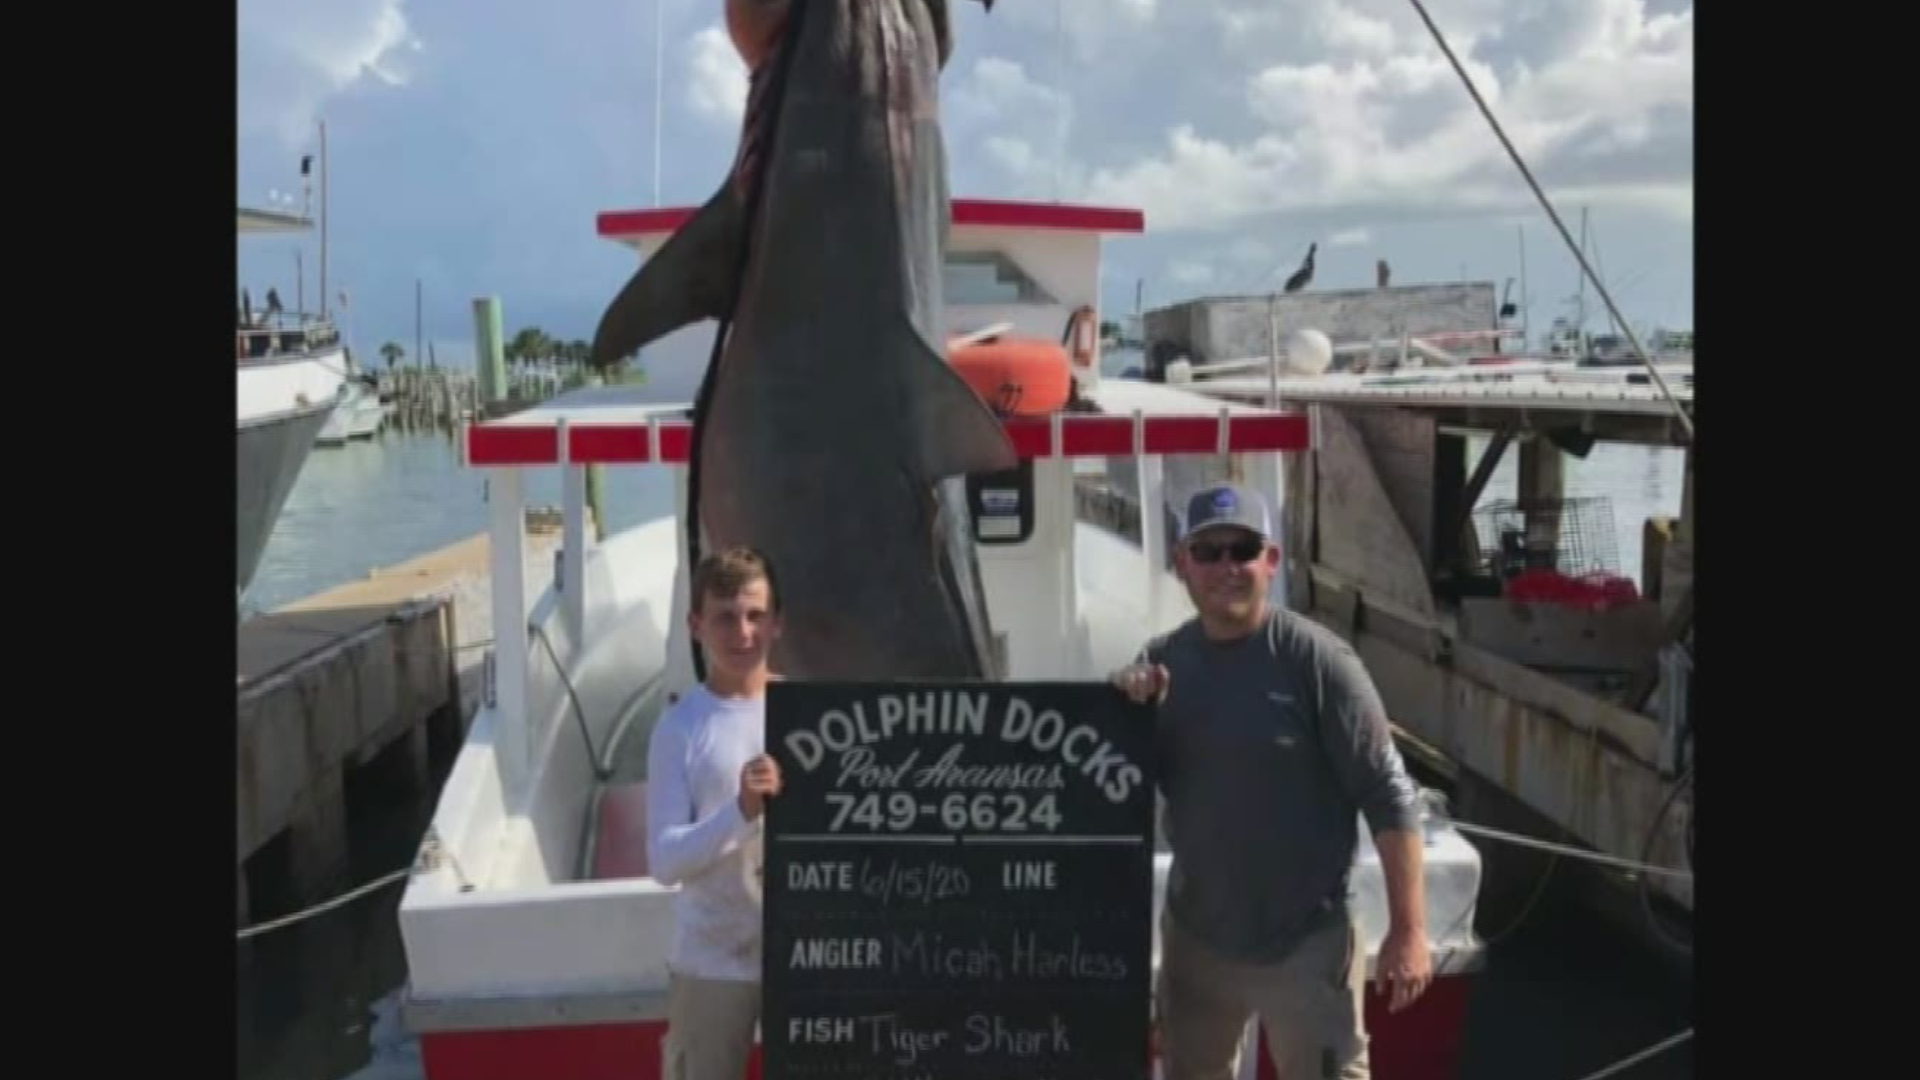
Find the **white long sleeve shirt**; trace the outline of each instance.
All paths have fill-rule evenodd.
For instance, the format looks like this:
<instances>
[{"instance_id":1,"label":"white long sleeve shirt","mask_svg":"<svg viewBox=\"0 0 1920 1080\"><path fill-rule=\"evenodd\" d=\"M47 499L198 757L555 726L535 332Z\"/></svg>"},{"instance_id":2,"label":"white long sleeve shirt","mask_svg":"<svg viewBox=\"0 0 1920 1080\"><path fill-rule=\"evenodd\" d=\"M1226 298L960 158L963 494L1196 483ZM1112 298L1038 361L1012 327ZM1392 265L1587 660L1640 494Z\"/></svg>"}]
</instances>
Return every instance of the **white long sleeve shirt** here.
<instances>
[{"instance_id":1,"label":"white long sleeve shirt","mask_svg":"<svg viewBox=\"0 0 1920 1080\"><path fill-rule=\"evenodd\" d=\"M738 806L739 776L746 762L764 751L765 698L722 698L698 684L664 714L652 734L649 745L647 854L650 876L663 884L680 886L674 900L675 932L668 963L676 973L702 978L759 981L761 973L763 818L749 823Z\"/></svg>"}]
</instances>

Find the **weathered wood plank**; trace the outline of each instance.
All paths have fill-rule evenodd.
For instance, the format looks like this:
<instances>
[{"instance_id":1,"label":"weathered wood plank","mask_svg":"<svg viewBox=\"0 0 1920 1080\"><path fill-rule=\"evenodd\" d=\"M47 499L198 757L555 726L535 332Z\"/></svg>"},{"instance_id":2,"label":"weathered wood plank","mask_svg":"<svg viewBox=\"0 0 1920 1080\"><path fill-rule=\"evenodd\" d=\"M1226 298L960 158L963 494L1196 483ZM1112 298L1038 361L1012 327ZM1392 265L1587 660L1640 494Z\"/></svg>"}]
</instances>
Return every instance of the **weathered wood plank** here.
<instances>
[{"instance_id":1,"label":"weathered wood plank","mask_svg":"<svg viewBox=\"0 0 1920 1080\"><path fill-rule=\"evenodd\" d=\"M1459 639L1459 632L1442 618L1423 616L1361 591L1361 636L1375 636L1399 649L1452 669L1584 734L1597 727L1602 738L1620 746L1647 765L1657 767L1659 748L1657 723L1652 719ZM1343 598L1356 589L1350 578L1324 565L1312 568L1321 608L1309 614L1345 636Z\"/></svg>"},{"instance_id":2,"label":"weathered wood plank","mask_svg":"<svg viewBox=\"0 0 1920 1080\"><path fill-rule=\"evenodd\" d=\"M1662 641L1663 624L1657 602L1623 604L1600 610L1584 610L1556 604L1485 598L1463 598L1460 603L1460 638L1513 661L1530 666L1593 670L1636 671L1651 660Z\"/></svg>"},{"instance_id":3,"label":"weathered wood plank","mask_svg":"<svg viewBox=\"0 0 1920 1080\"><path fill-rule=\"evenodd\" d=\"M1379 595L1429 617L1434 607L1424 562L1398 512L1381 483L1359 431L1346 418L1344 409L1322 406L1318 411L1319 438L1317 496L1320 560L1357 583L1368 595Z\"/></svg>"}]
</instances>

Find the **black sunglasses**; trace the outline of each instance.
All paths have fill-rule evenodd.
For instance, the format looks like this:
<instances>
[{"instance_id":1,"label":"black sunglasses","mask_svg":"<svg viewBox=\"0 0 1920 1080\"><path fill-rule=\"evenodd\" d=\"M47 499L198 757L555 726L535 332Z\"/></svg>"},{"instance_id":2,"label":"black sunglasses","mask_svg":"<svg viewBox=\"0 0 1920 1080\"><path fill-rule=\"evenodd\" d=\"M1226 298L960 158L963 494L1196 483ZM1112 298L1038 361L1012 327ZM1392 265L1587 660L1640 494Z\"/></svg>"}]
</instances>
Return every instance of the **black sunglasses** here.
<instances>
[{"instance_id":1,"label":"black sunglasses","mask_svg":"<svg viewBox=\"0 0 1920 1080\"><path fill-rule=\"evenodd\" d=\"M1242 563L1250 561L1264 552L1266 545L1264 539L1248 536L1225 542L1217 542L1205 540L1196 540L1189 543L1187 549L1190 558L1199 563L1213 563L1219 560L1223 554L1231 557L1233 562Z\"/></svg>"}]
</instances>

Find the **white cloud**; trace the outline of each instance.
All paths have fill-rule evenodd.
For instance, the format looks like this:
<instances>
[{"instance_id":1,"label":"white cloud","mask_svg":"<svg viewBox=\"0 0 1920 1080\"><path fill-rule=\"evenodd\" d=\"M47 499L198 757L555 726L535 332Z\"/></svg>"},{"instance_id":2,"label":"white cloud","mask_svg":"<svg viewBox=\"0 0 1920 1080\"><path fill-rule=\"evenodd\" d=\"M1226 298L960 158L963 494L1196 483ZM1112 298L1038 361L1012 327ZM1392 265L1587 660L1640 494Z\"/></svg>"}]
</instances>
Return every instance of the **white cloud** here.
<instances>
[{"instance_id":1,"label":"white cloud","mask_svg":"<svg viewBox=\"0 0 1920 1080\"><path fill-rule=\"evenodd\" d=\"M1331 236L1327 242L1329 247L1343 247L1364 245L1371 241L1372 235L1370 230L1364 227L1340 231Z\"/></svg>"},{"instance_id":2,"label":"white cloud","mask_svg":"<svg viewBox=\"0 0 1920 1080\"><path fill-rule=\"evenodd\" d=\"M1112 46L1153 26L1160 8L1157 0L1055 0L1046 3L1033 0L1008 0L997 5L987 18L990 23L1004 21L1051 59L1067 54L1077 63L1097 62ZM1177 0L1176 7L1188 4L1192 0Z\"/></svg>"},{"instance_id":3,"label":"white cloud","mask_svg":"<svg viewBox=\"0 0 1920 1080\"><path fill-rule=\"evenodd\" d=\"M1066 155L1075 115L1072 101L1063 91L1034 81L1021 64L1000 56L978 58L945 97L942 114L953 133L949 148L962 153L977 143L1013 194L1029 197L1049 197L1084 184L1086 168Z\"/></svg>"},{"instance_id":4,"label":"white cloud","mask_svg":"<svg viewBox=\"0 0 1920 1080\"><path fill-rule=\"evenodd\" d=\"M1223 60L1209 79L1240 79L1242 111L1193 109L1164 127L1158 147L1107 160L1089 172L1078 195L1092 201L1142 206L1154 228L1222 227L1240 217L1279 212L1402 209L1426 211L1515 209L1531 206L1533 197L1424 25L1398 0L1279 0L1266 4L1198 0L1186 16L1220 35L1243 66L1237 76ZM1462 0L1434 13L1451 46L1524 157L1558 202L1576 191L1600 205L1629 205L1691 216L1692 10L1649 14L1645 0ZM1167 70L1174 58L1150 56L1136 69ZM1153 28L1189 53L1192 38Z\"/></svg>"},{"instance_id":5,"label":"white cloud","mask_svg":"<svg viewBox=\"0 0 1920 1080\"><path fill-rule=\"evenodd\" d=\"M271 132L290 146L306 143L327 100L366 79L393 88L406 87L412 77L411 57L424 49L420 40L411 33L401 0L331 0L325 6L292 0L250 0L238 8L236 27L242 91L237 118L240 132Z\"/></svg>"},{"instance_id":6,"label":"white cloud","mask_svg":"<svg viewBox=\"0 0 1920 1080\"><path fill-rule=\"evenodd\" d=\"M701 118L736 129L741 122L748 90L748 72L725 30L718 23L700 30L690 41L690 76L687 89L689 107Z\"/></svg>"},{"instance_id":7,"label":"white cloud","mask_svg":"<svg viewBox=\"0 0 1920 1080\"><path fill-rule=\"evenodd\" d=\"M1215 275L1213 267L1207 263L1185 260L1173 262L1169 269L1169 275L1174 282L1184 285L1204 285L1211 282Z\"/></svg>"}]
</instances>

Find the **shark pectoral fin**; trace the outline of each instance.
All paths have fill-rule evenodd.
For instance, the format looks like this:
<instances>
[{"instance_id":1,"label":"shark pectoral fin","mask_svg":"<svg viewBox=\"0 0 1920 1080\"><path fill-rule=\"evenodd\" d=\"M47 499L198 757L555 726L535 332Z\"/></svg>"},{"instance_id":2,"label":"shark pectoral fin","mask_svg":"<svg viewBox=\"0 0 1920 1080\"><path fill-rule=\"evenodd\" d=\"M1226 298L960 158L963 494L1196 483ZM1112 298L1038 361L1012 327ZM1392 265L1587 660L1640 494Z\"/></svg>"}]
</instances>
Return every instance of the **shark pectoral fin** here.
<instances>
[{"instance_id":1,"label":"shark pectoral fin","mask_svg":"<svg viewBox=\"0 0 1920 1080\"><path fill-rule=\"evenodd\" d=\"M640 268L603 313L593 340L589 362L603 369L656 339L705 318L717 319L726 315L734 285L732 280L738 236L738 201L729 187L723 187Z\"/></svg>"},{"instance_id":2,"label":"shark pectoral fin","mask_svg":"<svg viewBox=\"0 0 1920 1080\"><path fill-rule=\"evenodd\" d=\"M1000 421L952 366L932 349L916 331L908 359L907 394L916 411L919 479L930 481L957 475L992 472L1013 468L1019 461Z\"/></svg>"}]
</instances>

